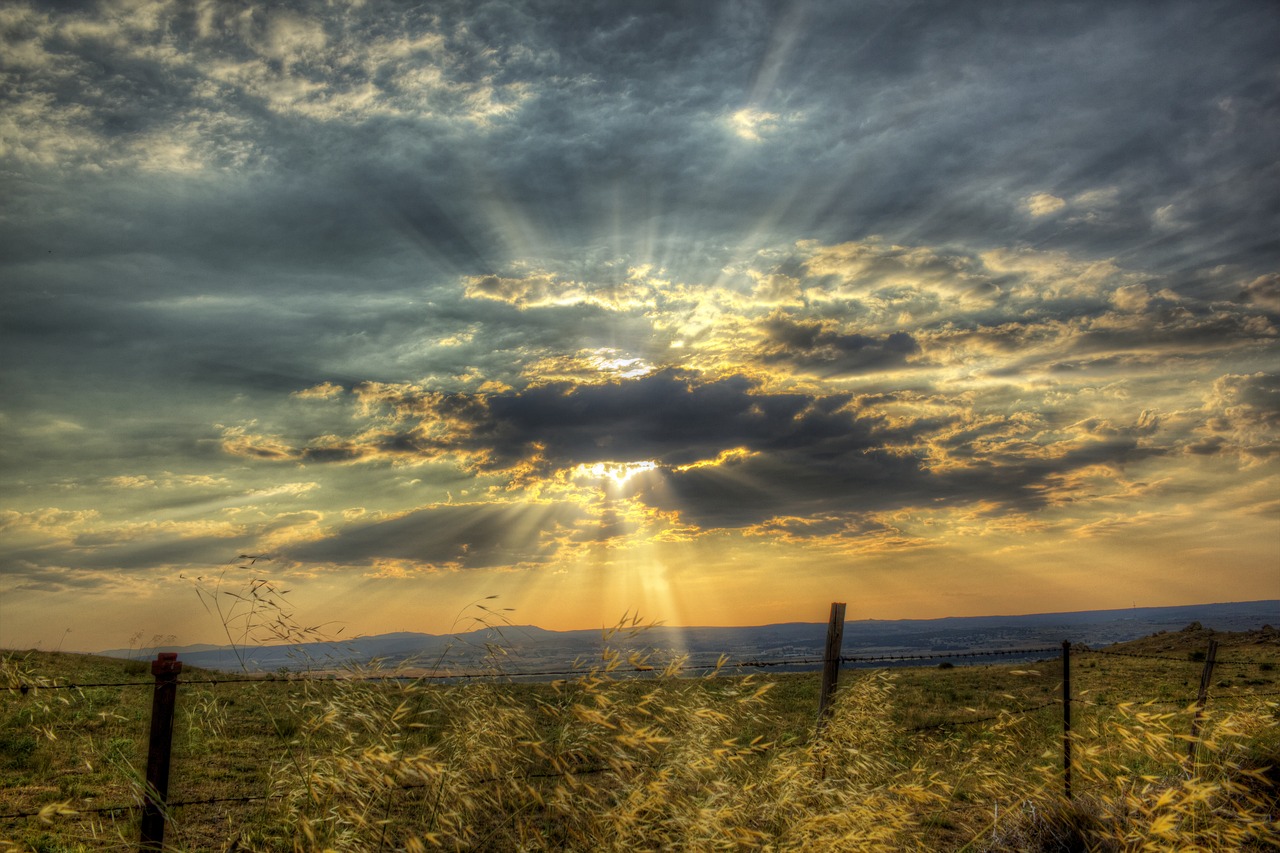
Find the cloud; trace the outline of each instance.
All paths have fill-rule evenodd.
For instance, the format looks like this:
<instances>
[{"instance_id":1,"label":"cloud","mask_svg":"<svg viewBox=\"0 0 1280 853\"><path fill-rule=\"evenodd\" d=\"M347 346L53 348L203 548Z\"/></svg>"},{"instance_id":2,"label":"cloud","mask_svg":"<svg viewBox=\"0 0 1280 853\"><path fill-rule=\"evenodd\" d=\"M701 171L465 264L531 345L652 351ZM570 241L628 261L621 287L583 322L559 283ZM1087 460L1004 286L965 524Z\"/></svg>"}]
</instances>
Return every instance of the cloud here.
<instances>
[{"instance_id":1,"label":"cloud","mask_svg":"<svg viewBox=\"0 0 1280 853\"><path fill-rule=\"evenodd\" d=\"M895 332L880 338L854 333L840 333L834 323L814 321L794 321L781 315L773 315L762 324L766 337L760 356L765 364L788 363L823 376L835 376L897 369L906 366L909 358L920 353L920 346L909 333Z\"/></svg>"},{"instance_id":2,"label":"cloud","mask_svg":"<svg viewBox=\"0 0 1280 853\"><path fill-rule=\"evenodd\" d=\"M291 448L277 437L248 434L245 427L236 426L223 428L222 449L230 455L262 460L286 460L292 458L294 454Z\"/></svg>"},{"instance_id":3,"label":"cloud","mask_svg":"<svg viewBox=\"0 0 1280 853\"><path fill-rule=\"evenodd\" d=\"M1280 273L1272 273L1255 278L1244 287L1241 295L1243 299L1265 310L1275 313L1280 313Z\"/></svg>"},{"instance_id":4,"label":"cloud","mask_svg":"<svg viewBox=\"0 0 1280 853\"><path fill-rule=\"evenodd\" d=\"M8 570L4 572L9 582L21 583L23 578L39 579L47 571L58 569L94 577L103 571L135 576L181 568L201 568L246 550L253 544L252 531L243 525L217 518L188 521L142 521L119 523L99 521L36 531L39 535L9 537L0 553Z\"/></svg>"},{"instance_id":5,"label":"cloud","mask_svg":"<svg viewBox=\"0 0 1280 853\"><path fill-rule=\"evenodd\" d=\"M63 510L56 507L47 507L30 511L0 510L0 530L12 536L33 533L48 537L70 537L74 530L100 517L100 513L95 510Z\"/></svg>"},{"instance_id":6,"label":"cloud","mask_svg":"<svg viewBox=\"0 0 1280 853\"><path fill-rule=\"evenodd\" d=\"M862 549L875 550L886 546L899 547L904 546L902 531L881 519L855 513L802 517L775 517L758 525L744 529L744 535L791 543L815 544L815 540L824 540L838 547L844 547L855 541Z\"/></svg>"},{"instance_id":7,"label":"cloud","mask_svg":"<svg viewBox=\"0 0 1280 853\"><path fill-rule=\"evenodd\" d=\"M727 121L734 134L747 141L757 142L761 140L763 136L776 132L779 128L780 118L778 114L751 108L744 108L734 112L728 117Z\"/></svg>"},{"instance_id":8,"label":"cloud","mask_svg":"<svg viewBox=\"0 0 1280 853\"><path fill-rule=\"evenodd\" d=\"M1044 192L1040 192L1027 197L1024 201L1024 206L1033 217L1043 217L1060 211L1067 205L1063 199Z\"/></svg>"},{"instance_id":9,"label":"cloud","mask_svg":"<svg viewBox=\"0 0 1280 853\"><path fill-rule=\"evenodd\" d=\"M624 271L604 270L605 280L583 282L565 279L553 273L535 272L516 278L493 275L467 277L464 282L464 294L471 299L488 299L511 304L522 309L560 306L589 305L615 311L633 309L653 306L655 283L649 277L649 267L633 267ZM657 282L659 286L668 282Z\"/></svg>"},{"instance_id":10,"label":"cloud","mask_svg":"<svg viewBox=\"0 0 1280 853\"><path fill-rule=\"evenodd\" d=\"M1004 283L1000 268L993 271L990 259L974 257L970 254L925 246L891 244L877 237L864 240L824 246L813 241L803 241L797 245L803 254L804 269L809 276L830 281L816 296L836 296L882 293L891 299L898 290L933 292L970 302L986 302L998 297Z\"/></svg>"},{"instance_id":11,"label":"cloud","mask_svg":"<svg viewBox=\"0 0 1280 853\"><path fill-rule=\"evenodd\" d=\"M1133 284L1131 285L1123 285L1112 293L1111 302L1117 309L1127 312L1141 312L1146 310L1151 303L1151 295L1144 284Z\"/></svg>"},{"instance_id":12,"label":"cloud","mask_svg":"<svg viewBox=\"0 0 1280 853\"><path fill-rule=\"evenodd\" d=\"M1090 189L1077 193L1068 200L1045 192L1035 193L1023 199L1022 206L1034 219L1062 215L1065 225L1094 225L1103 223L1114 211L1118 204L1119 188L1113 186Z\"/></svg>"},{"instance_id":13,"label":"cloud","mask_svg":"<svg viewBox=\"0 0 1280 853\"><path fill-rule=\"evenodd\" d=\"M280 153L263 136L272 129L271 116L296 117L318 122L358 122L381 118L467 122L479 127L518 108L527 95L519 81L501 81L501 68L491 51L473 51L441 31L440 20L419 12L375 13L371 7L350 6L336 16L317 3L259 9L232 3L202 3L193 15L181 3L159 2L122 11L109 4L51 11L26 3L11 7L3 43L12 69L6 140L10 143L0 154L33 165L95 169L127 167L160 172L255 166Z\"/></svg>"},{"instance_id":14,"label":"cloud","mask_svg":"<svg viewBox=\"0 0 1280 853\"><path fill-rule=\"evenodd\" d=\"M327 381L317 385L295 392L293 396L303 399L327 399L341 394L343 390L341 386L332 382Z\"/></svg>"},{"instance_id":15,"label":"cloud","mask_svg":"<svg viewBox=\"0 0 1280 853\"><path fill-rule=\"evenodd\" d=\"M370 565L379 560L404 562L422 571L470 569L544 562L556 552L550 536L558 529L569 529L583 514L582 508L572 503L494 502L477 504L440 504L412 510L388 519L347 525L334 535L286 549L286 557L299 562L341 565Z\"/></svg>"},{"instance_id":16,"label":"cloud","mask_svg":"<svg viewBox=\"0 0 1280 853\"><path fill-rule=\"evenodd\" d=\"M974 413L966 400L909 408L910 396L879 401L850 394L772 393L747 376L714 377L667 368L639 377L584 384L560 381L489 393L443 394L402 387L364 388L362 404L371 424L365 431L346 437L327 436L300 447L267 446L289 460L306 462L388 460L408 465L451 460L473 476L495 477L509 489L534 494L573 471L627 471L600 484L704 529L758 525L776 517L808 518L849 511L870 512L943 502L961 505L981 501L1026 511L1050 505L1061 478L1073 471L1099 466L1117 469L1166 452L1157 441L1158 419L1144 414L1134 426L1117 426L1098 417L1063 426L1052 442L1039 435L1046 425L1027 418ZM457 561L455 553L438 559Z\"/></svg>"},{"instance_id":17,"label":"cloud","mask_svg":"<svg viewBox=\"0 0 1280 853\"><path fill-rule=\"evenodd\" d=\"M123 475L115 477L109 479L109 484L115 487L125 489L137 489L152 488L156 487L156 483L150 478L144 475Z\"/></svg>"},{"instance_id":18,"label":"cloud","mask_svg":"<svg viewBox=\"0 0 1280 853\"><path fill-rule=\"evenodd\" d=\"M65 596L71 594L101 596L115 594L136 597L154 589L154 583L152 579L124 573L111 568L99 569L87 569L71 566L18 562L13 565L13 569L0 579L7 594L18 595L25 593L44 593Z\"/></svg>"},{"instance_id":19,"label":"cloud","mask_svg":"<svg viewBox=\"0 0 1280 853\"><path fill-rule=\"evenodd\" d=\"M292 482L283 483L266 488L253 490L247 493L246 497L253 500L283 496L298 497L319 488L321 484L314 482Z\"/></svg>"},{"instance_id":20,"label":"cloud","mask_svg":"<svg viewBox=\"0 0 1280 853\"><path fill-rule=\"evenodd\" d=\"M1219 377L1213 384L1211 393L1206 398L1203 410L1206 417L1199 431L1203 437L1196 443L1189 446L1190 453L1209 455L1230 451L1239 454L1243 461L1254 462L1280 455L1280 374L1257 372L1248 375L1230 374Z\"/></svg>"},{"instance_id":21,"label":"cloud","mask_svg":"<svg viewBox=\"0 0 1280 853\"><path fill-rule=\"evenodd\" d=\"M225 490L233 484L225 477L199 474L187 475L178 475L166 471L159 475L160 480L144 474L117 475L106 479L104 484L118 489L139 490L161 489L165 490L184 489L214 489Z\"/></svg>"}]
</instances>

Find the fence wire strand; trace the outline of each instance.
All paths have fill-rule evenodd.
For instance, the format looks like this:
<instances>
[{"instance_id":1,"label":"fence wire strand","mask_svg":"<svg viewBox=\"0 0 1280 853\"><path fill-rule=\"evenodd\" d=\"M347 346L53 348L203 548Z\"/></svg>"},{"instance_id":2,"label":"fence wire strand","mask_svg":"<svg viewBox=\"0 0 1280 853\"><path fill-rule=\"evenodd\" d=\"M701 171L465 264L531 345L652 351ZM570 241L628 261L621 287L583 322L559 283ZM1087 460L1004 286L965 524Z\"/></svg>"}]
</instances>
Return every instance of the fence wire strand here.
<instances>
[{"instance_id":1,"label":"fence wire strand","mask_svg":"<svg viewBox=\"0 0 1280 853\"><path fill-rule=\"evenodd\" d=\"M390 674L344 678L340 676L313 676L304 674L294 677L279 677L275 675L245 678L230 676L226 678L178 678L178 684L205 684L215 686L231 684L296 683L320 681L395 681L402 682L546 677L557 676L663 673L664 666L637 666L608 668L603 666L531 671L432 673L414 676ZM943 660L1053 653L1060 650L1053 647L985 651L861 656L855 655L839 657L840 664ZM789 666L810 666L826 663L822 657L727 661L684 662L676 671L762 668ZM155 686L153 681L130 681L124 682L75 683L46 685L30 684L7 685L0 689L26 694L31 691L117 687L136 687Z\"/></svg>"},{"instance_id":2,"label":"fence wire strand","mask_svg":"<svg viewBox=\"0 0 1280 853\"><path fill-rule=\"evenodd\" d=\"M1204 659L1178 658L1161 655L1093 649L1083 647L1079 648L1072 647L1073 653L1155 660L1170 663L1203 665ZM1231 660L1220 660L1215 660L1215 666L1263 666L1269 663L1265 661Z\"/></svg>"},{"instance_id":3,"label":"fence wire strand","mask_svg":"<svg viewBox=\"0 0 1280 853\"><path fill-rule=\"evenodd\" d=\"M1050 707L1059 706L1063 703L1058 699L1033 706L1015 709L1006 709L997 714L973 719L954 721L946 721L934 724L913 727L908 731L915 732L920 732L938 730L955 726L966 726L999 720L1008 717L1027 715Z\"/></svg>"},{"instance_id":4,"label":"fence wire strand","mask_svg":"<svg viewBox=\"0 0 1280 853\"><path fill-rule=\"evenodd\" d=\"M218 797L196 800L173 801L166 803L166 808L171 809L189 806L207 805L230 802L235 803L244 803L277 799L281 799L285 795L245 795L247 796ZM144 806L140 803L80 809L72 809L73 814L62 814L59 816L71 818L87 815L141 810ZM44 814L43 810L0 814L0 820L9 820L38 817Z\"/></svg>"}]
</instances>

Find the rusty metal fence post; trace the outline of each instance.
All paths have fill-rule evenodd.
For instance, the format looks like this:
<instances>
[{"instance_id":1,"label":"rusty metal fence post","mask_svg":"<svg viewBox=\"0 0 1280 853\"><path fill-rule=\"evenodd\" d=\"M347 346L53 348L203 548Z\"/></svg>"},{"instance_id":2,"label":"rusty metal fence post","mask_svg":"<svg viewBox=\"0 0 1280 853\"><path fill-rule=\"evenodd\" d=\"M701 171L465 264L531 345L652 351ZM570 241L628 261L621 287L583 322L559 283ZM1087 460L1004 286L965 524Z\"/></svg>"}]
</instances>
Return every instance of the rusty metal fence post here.
<instances>
[{"instance_id":1,"label":"rusty metal fence post","mask_svg":"<svg viewBox=\"0 0 1280 853\"><path fill-rule=\"evenodd\" d=\"M152 662L152 672L155 678L147 759L145 792L140 834L140 851L163 851L173 727L178 678L183 666L175 653L158 653L156 660Z\"/></svg>"}]
</instances>

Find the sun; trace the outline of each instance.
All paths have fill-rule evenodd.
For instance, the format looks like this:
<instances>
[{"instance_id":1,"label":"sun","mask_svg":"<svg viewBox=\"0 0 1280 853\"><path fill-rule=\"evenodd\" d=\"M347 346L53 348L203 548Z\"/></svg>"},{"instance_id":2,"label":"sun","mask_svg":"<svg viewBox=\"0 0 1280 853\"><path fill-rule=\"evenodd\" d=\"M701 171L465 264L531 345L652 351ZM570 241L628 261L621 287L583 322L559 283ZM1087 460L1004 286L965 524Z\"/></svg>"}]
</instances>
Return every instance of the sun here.
<instances>
[{"instance_id":1,"label":"sun","mask_svg":"<svg viewBox=\"0 0 1280 853\"><path fill-rule=\"evenodd\" d=\"M621 486L637 474L657 469L657 462L650 460L622 462L609 461L589 464L579 464L574 471L575 476L595 480L610 480L614 486Z\"/></svg>"}]
</instances>

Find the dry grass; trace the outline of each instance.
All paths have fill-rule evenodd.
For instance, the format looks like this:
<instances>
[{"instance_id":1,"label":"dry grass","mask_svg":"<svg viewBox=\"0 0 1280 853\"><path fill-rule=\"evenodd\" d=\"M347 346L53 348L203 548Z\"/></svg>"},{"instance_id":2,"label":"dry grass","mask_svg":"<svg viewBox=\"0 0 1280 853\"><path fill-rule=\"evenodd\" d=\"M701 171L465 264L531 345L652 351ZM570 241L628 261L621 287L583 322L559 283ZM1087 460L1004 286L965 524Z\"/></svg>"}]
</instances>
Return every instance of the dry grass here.
<instances>
[{"instance_id":1,"label":"dry grass","mask_svg":"<svg viewBox=\"0 0 1280 853\"><path fill-rule=\"evenodd\" d=\"M262 681L233 685L188 685L180 689L172 799L254 795L260 800L175 809L169 838L175 849L300 850L955 850L976 851L1273 849L1280 841L1274 767L1280 755L1277 705L1234 689L1208 710L1197 755L1188 758L1189 709L1176 705L1080 702L1075 730L1075 801L1061 798L1060 705L1027 713L1009 713L1052 700L1060 684L1057 664L847 672L831 719L815 735L816 675L684 677L681 659L626 652L644 627L631 619L604 640L591 672L556 684L468 683L379 680L398 673L368 667L339 680ZM97 804L137 803L149 690L134 687L7 694L0 709L0 812L45 809L42 818L0 822L0 837L17 850L135 849L136 817L87 812ZM128 662L16 653L0 662L3 684L37 684L52 673L77 682L119 680ZM1158 690L1150 661L1098 657L1079 677L1087 696L1178 692L1181 672ZM297 630L270 584L236 600L232 615L273 613L275 632ZM652 666L652 678L624 678L622 670Z\"/></svg>"},{"instance_id":2,"label":"dry grass","mask_svg":"<svg viewBox=\"0 0 1280 853\"><path fill-rule=\"evenodd\" d=\"M768 683L677 678L675 669L652 681L617 681L611 673L624 658L607 652L599 670L582 678L517 695L506 685L422 688L414 685L392 692L365 682L308 701L309 718L294 746L307 756L303 777L295 777L288 762L277 764L275 834L244 835L242 845L287 850L301 832L306 848L342 850L445 848L495 850L778 849L928 850L925 806L939 803L945 786L902 757L893 742L897 732L883 712L892 695L892 682L882 673L859 679L844 692L820 738L784 750L757 737L747 742L736 735L745 724L767 714Z\"/></svg>"}]
</instances>

